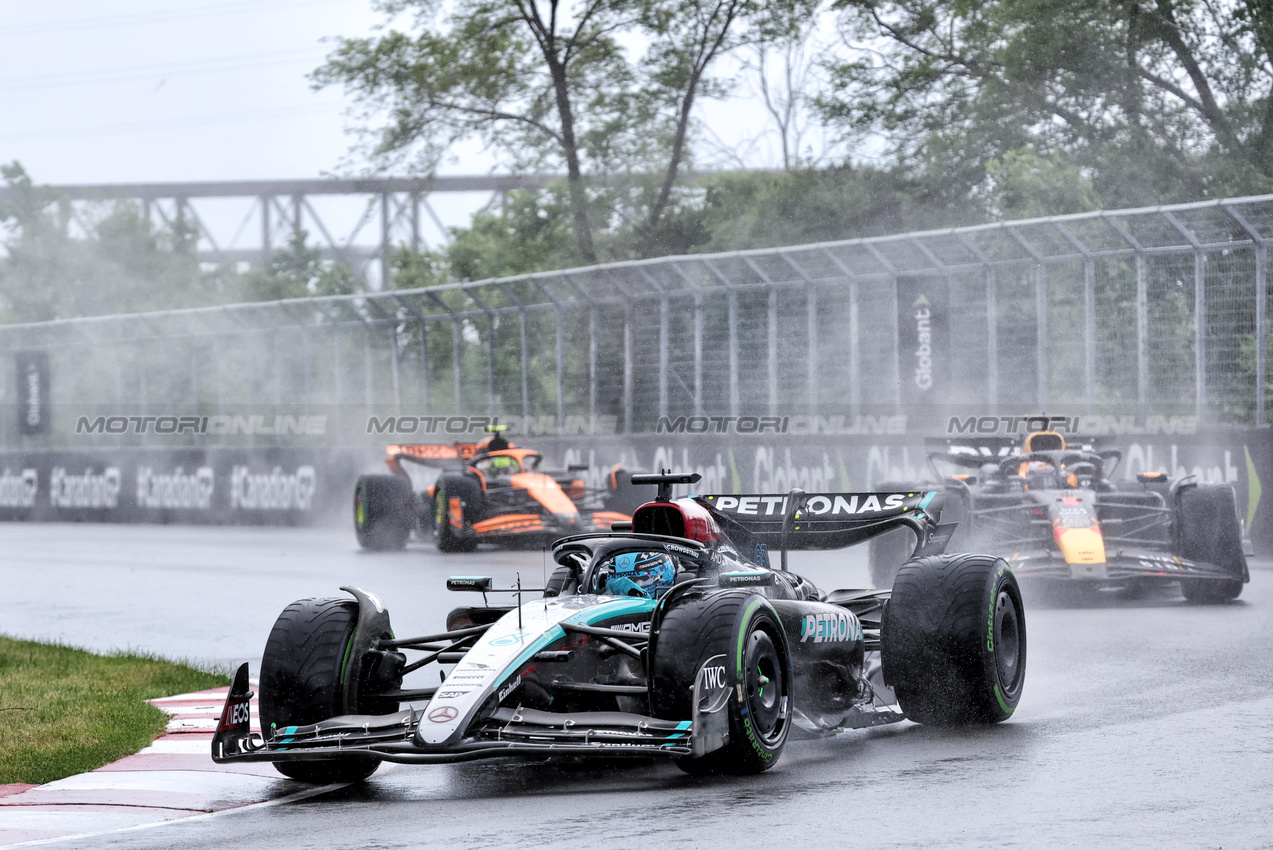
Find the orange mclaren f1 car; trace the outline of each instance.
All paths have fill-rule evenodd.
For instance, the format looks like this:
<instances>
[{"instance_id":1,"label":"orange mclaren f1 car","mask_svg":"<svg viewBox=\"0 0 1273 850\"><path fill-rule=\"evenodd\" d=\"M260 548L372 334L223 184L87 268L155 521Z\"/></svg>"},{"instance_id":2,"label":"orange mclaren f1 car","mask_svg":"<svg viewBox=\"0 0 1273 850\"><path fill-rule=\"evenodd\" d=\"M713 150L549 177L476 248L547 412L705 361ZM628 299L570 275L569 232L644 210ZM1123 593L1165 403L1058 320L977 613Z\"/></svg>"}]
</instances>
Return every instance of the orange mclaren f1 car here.
<instances>
[{"instance_id":1,"label":"orange mclaren f1 car","mask_svg":"<svg viewBox=\"0 0 1273 850\"><path fill-rule=\"evenodd\" d=\"M513 446L497 433L476 443L388 445L386 463L393 474L360 476L354 495L354 520L357 539L363 548L375 550L403 549L413 529L422 536L431 535L440 551L448 552L473 551L481 541L508 546L541 546L566 535L609 531L613 523L627 521L642 497L631 485L629 472L618 465L607 473L604 488L588 487L580 476L587 466L555 470L543 468L543 457L535 450ZM433 477L431 483L419 487L416 483Z\"/></svg>"}]
</instances>

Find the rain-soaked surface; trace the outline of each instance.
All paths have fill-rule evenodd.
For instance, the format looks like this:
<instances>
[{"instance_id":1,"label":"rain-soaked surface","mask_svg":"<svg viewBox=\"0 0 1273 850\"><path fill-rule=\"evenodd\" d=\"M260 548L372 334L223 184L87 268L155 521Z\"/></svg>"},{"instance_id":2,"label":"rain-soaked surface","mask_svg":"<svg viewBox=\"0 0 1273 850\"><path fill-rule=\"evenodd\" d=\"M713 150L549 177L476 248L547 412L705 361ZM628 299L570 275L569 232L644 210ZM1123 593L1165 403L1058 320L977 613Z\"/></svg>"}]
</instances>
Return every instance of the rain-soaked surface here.
<instances>
[{"instance_id":1,"label":"rain-soaked surface","mask_svg":"<svg viewBox=\"0 0 1273 850\"><path fill-rule=\"evenodd\" d=\"M383 767L368 783L322 797L56 846L165 848L621 847L639 845L941 847L1273 847L1273 563L1255 560L1250 583L1236 604L1208 607L1186 605L1174 594L1045 605L1026 596L1030 657L1024 698L1011 721L991 728L940 730L909 724L789 744L779 766L757 777L692 779L668 764L570 766L500 762L424 767ZM470 600L441 589L446 574L493 574L502 585L519 569L527 586L542 580L541 553L487 552L446 557L419 545L399 554L358 553L349 530L6 525L0 632L102 649L125 647L220 664L257 659L276 613L295 597L336 594L338 585L354 583L382 595L399 634L434 629L451 606ZM822 553L791 564L824 587L863 585L867 571L854 553Z\"/></svg>"}]
</instances>

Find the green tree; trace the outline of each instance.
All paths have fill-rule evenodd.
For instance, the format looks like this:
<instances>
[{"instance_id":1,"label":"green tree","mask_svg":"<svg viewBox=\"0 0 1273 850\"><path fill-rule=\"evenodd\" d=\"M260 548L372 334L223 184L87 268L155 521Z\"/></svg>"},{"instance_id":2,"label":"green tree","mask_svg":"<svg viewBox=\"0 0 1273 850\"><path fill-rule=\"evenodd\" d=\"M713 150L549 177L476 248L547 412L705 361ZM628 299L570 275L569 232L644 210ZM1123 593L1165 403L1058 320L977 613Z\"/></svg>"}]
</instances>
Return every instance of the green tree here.
<instances>
[{"instance_id":1,"label":"green tree","mask_svg":"<svg viewBox=\"0 0 1273 850\"><path fill-rule=\"evenodd\" d=\"M4 244L8 257L0 267L0 307L7 322L25 322L191 306L217 297L216 284L202 273L193 251L196 236L192 222L180 218L165 228L154 228L134 204L121 203L73 214L70 202L45 188L36 186L22 167L15 163L0 168L9 190L7 201L0 205L0 220L9 232ZM83 235L74 235L72 225L77 224Z\"/></svg>"},{"instance_id":2,"label":"green tree","mask_svg":"<svg viewBox=\"0 0 1273 850\"><path fill-rule=\"evenodd\" d=\"M663 218L676 199L675 184L689 154L695 105L701 97L721 94L725 85L711 73L719 58L747 41L788 28L817 4L807 0L762 3L757 0L585 0L571 5L557 0L460 0L449 6L437 0L380 0L376 6L391 18L411 14L413 33L392 29L377 37L345 39L312 77L316 87L341 84L362 106L367 153L382 166L410 160L427 171L460 140L474 138L502 153L514 168L565 169L570 222L578 260L590 263L600 258L594 240L596 197L609 194L610 213L633 222L639 254L659 251ZM636 57L620 38L645 44Z\"/></svg>"},{"instance_id":3,"label":"green tree","mask_svg":"<svg viewBox=\"0 0 1273 850\"><path fill-rule=\"evenodd\" d=\"M987 163L1026 148L1044 159L1060 157L1084 172L1107 205L1118 206L1267 191L1273 186L1273 7L1261 0L977 0L952 4L920 0L840 0L842 41L856 52L827 63L832 81L818 101L823 116L850 136L883 135L896 161L946 176L955 196L984 189Z\"/></svg>"},{"instance_id":4,"label":"green tree","mask_svg":"<svg viewBox=\"0 0 1273 850\"><path fill-rule=\"evenodd\" d=\"M287 247L274 253L261 268L251 270L237 277L229 287L236 301L270 301L304 297L349 294L358 292L360 287L354 272L343 262L324 263L319 248L307 245L308 232L298 228L290 234Z\"/></svg>"}]
</instances>

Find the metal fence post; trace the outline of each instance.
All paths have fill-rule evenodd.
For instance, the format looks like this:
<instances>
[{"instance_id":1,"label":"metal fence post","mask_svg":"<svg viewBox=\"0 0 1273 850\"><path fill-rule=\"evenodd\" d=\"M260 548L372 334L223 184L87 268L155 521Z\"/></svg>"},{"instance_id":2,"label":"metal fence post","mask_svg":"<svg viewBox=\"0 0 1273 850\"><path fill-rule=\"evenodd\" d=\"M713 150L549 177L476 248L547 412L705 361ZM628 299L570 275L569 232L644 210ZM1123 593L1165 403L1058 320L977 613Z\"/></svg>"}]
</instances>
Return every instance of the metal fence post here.
<instances>
[{"instance_id":1,"label":"metal fence post","mask_svg":"<svg viewBox=\"0 0 1273 850\"><path fill-rule=\"evenodd\" d=\"M806 392L809 416L816 414L818 407L817 380L819 351L817 327L817 292L815 284L810 283L807 287L806 294L807 349L806 376Z\"/></svg>"},{"instance_id":2,"label":"metal fence post","mask_svg":"<svg viewBox=\"0 0 1273 850\"><path fill-rule=\"evenodd\" d=\"M1149 375L1148 358L1148 264L1146 255L1138 249L1135 255L1137 290L1136 301L1137 323L1137 388L1138 412L1142 421L1148 412Z\"/></svg>"},{"instance_id":3,"label":"metal fence post","mask_svg":"<svg viewBox=\"0 0 1273 850\"><path fill-rule=\"evenodd\" d=\"M694 359L694 398L693 411L696 416L703 416L703 365L702 338L704 326L703 298L697 291L694 295L694 312L693 316L694 328L693 353Z\"/></svg>"},{"instance_id":4,"label":"metal fence post","mask_svg":"<svg viewBox=\"0 0 1273 850\"><path fill-rule=\"evenodd\" d=\"M369 409L374 405L373 377L374 373L373 366L372 345L369 325L363 324L364 371L364 406Z\"/></svg>"},{"instance_id":5,"label":"metal fence post","mask_svg":"<svg viewBox=\"0 0 1273 850\"><path fill-rule=\"evenodd\" d=\"M563 308L559 305L555 308L556 324L556 379L557 401L557 424L559 428L564 427L564 392L565 388L564 371L564 325Z\"/></svg>"},{"instance_id":6,"label":"metal fence post","mask_svg":"<svg viewBox=\"0 0 1273 850\"><path fill-rule=\"evenodd\" d=\"M597 341L596 336L597 314L596 306L589 306L589 365L588 369L589 383L589 434L594 432L597 414L596 402Z\"/></svg>"},{"instance_id":7,"label":"metal fence post","mask_svg":"<svg viewBox=\"0 0 1273 850\"><path fill-rule=\"evenodd\" d=\"M1256 413L1256 425L1266 425L1267 335L1268 328L1267 317L1267 247L1262 240L1256 247Z\"/></svg>"},{"instance_id":8,"label":"metal fence post","mask_svg":"<svg viewBox=\"0 0 1273 850\"><path fill-rule=\"evenodd\" d=\"M1050 375L1050 364L1048 360L1048 282L1045 264L1039 263L1036 267L1036 336L1037 402L1041 408L1047 406L1050 395L1049 381Z\"/></svg>"},{"instance_id":9,"label":"metal fence post","mask_svg":"<svg viewBox=\"0 0 1273 850\"><path fill-rule=\"evenodd\" d=\"M428 346L428 337L427 322L423 319L418 319L418 328L420 336L422 381L422 392L425 411L432 414L431 386L431 379Z\"/></svg>"},{"instance_id":10,"label":"metal fence post","mask_svg":"<svg viewBox=\"0 0 1273 850\"><path fill-rule=\"evenodd\" d=\"M519 331L520 353L521 408L524 421L530 418L529 382L528 378L529 364L529 359L527 337L527 317L524 309L519 312Z\"/></svg>"},{"instance_id":11,"label":"metal fence post","mask_svg":"<svg viewBox=\"0 0 1273 850\"><path fill-rule=\"evenodd\" d=\"M490 416L496 416L496 341L495 337L496 329L496 316L488 311L487 316L488 333L487 337L488 361L487 380L488 400L487 411Z\"/></svg>"},{"instance_id":12,"label":"metal fence post","mask_svg":"<svg viewBox=\"0 0 1273 850\"><path fill-rule=\"evenodd\" d=\"M457 318L452 318L452 342L453 364L454 394L454 408L453 413L460 414L463 408L462 393L462 331L461 320Z\"/></svg>"},{"instance_id":13,"label":"metal fence post","mask_svg":"<svg viewBox=\"0 0 1273 850\"><path fill-rule=\"evenodd\" d=\"M1195 306L1195 347L1196 397L1195 402L1196 414L1200 420L1204 417L1206 409L1207 393L1206 368L1206 314L1205 291L1205 252L1195 249L1194 258Z\"/></svg>"},{"instance_id":14,"label":"metal fence post","mask_svg":"<svg viewBox=\"0 0 1273 850\"><path fill-rule=\"evenodd\" d=\"M629 434L633 432L632 424L633 410L633 362L632 302L628 301L624 305L623 350L623 393L624 433Z\"/></svg>"},{"instance_id":15,"label":"metal fence post","mask_svg":"<svg viewBox=\"0 0 1273 850\"><path fill-rule=\"evenodd\" d=\"M777 362L777 291L771 285L768 292L767 317L767 354L768 412L772 415L777 412L778 387Z\"/></svg>"},{"instance_id":16,"label":"metal fence post","mask_svg":"<svg viewBox=\"0 0 1273 850\"><path fill-rule=\"evenodd\" d=\"M658 339L659 361L658 392L658 413L660 418L668 417L668 369L669 297L665 294L660 298L659 311L659 334Z\"/></svg>"},{"instance_id":17,"label":"metal fence post","mask_svg":"<svg viewBox=\"0 0 1273 850\"><path fill-rule=\"evenodd\" d=\"M398 335L397 324L390 324L391 361L392 367L391 371L392 381L393 401L396 412L401 413L401 390Z\"/></svg>"},{"instance_id":18,"label":"metal fence post","mask_svg":"<svg viewBox=\"0 0 1273 850\"><path fill-rule=\"evenodd\" d=\"M900 326L899 303L899 278L895 275L889 278L889 283L892 297L891 312L893 328L892 341L892 362L894 401L896 408L900 412L902 404L902 380L900 361Z\"/></svg>"},{"instance_id":19,"label":"metal fence post","mask_svg":"<svg viewBox=\"0 0 1273 850\"><path fill-rule=\"evenodd\" d=\"M737 323L737 299L735 291L731 288L728 295L729 391L730 416L739 416L740 404L739 367Z\"/></svg>"},{"instance_id":20,"label":"metal fence post","mask_svg":"<svg viewBox=\"0 0 1273 850\"><path fill-rule=\"evenodd\" d=\"M1084 260L1084 353L1085 399L1087 412L1092 415L1095 405L1095 323L1096 319L1095 292L1095 262L1090 256Z\"/></svg>"},{"instance_id":21,"label":"metal fence post","mask_svg":"<svg viewBox=\"0 0 1273 850\"><path fill-rule=\"evenodd\" d=\"M860 377L861 365L860 348L859 315L860 311L858 283L854 277L848 280L849 292L849 386L850 412L853 417L860 415L861 399L861 381Z\"/></svg>"},{"instance_id":22,"label":"metal fence post","mask_svg":"<svg viewBox=\"0 0 1273 850\"><path fill-rule=\"evenodd\" d=\"M995 269L988 265L984 267L987 313L987 395L988 405L993 409L997 409L998 401L998 375L999 371L997 329L998 320L997 297L997 279Z\"/></svg>"}]
</instances>

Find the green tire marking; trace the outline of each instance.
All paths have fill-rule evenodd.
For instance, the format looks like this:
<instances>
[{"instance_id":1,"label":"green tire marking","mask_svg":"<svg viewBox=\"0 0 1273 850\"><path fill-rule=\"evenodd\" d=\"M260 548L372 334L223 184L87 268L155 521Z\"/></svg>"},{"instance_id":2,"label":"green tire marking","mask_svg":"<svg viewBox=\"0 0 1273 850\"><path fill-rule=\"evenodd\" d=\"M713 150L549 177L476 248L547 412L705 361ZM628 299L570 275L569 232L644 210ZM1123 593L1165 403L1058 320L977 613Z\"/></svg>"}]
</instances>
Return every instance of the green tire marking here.
<instances>
[{"instance_id":1,"label":"green tire marking","mask_svg":"<svg viewBox=\"0 0 1273 850\"><path fill-rule=\"evenodd\" d=\"M994 687L994 692L997 700L1002 710L1007 714L1012 714L1012 709L1006 703L999 686L996 684Z\"/></svg>"},{"instance_id":2,"label":"green tire marking","mask_svg":"<svg viewBox=\"0 0 1273 850\"><path fill-rule=\"evenodd\" d=\"M356 631L356 623L355 628L350 634L347 640L345 648L342 662L340 675L338 681L338 685L342 685L345 683L353 644Z\"/></svg>"},{"instance_id":3,"label":"green tire marking","mask_svg":"<svg viewBox=\"0 0 1273 850\"><path fill-rule=\"evenodd\" d=\"M761 607L764 603L762 598L755 598L747 607L744 611L744 617L737 642L736 653L736 663L737 661L736 673L741 683L744 676L743 666L744 662L744 657L743 646L746 634L746 628L750 621L752 614L756 608Z\"/></svg>"}]
</instances>

